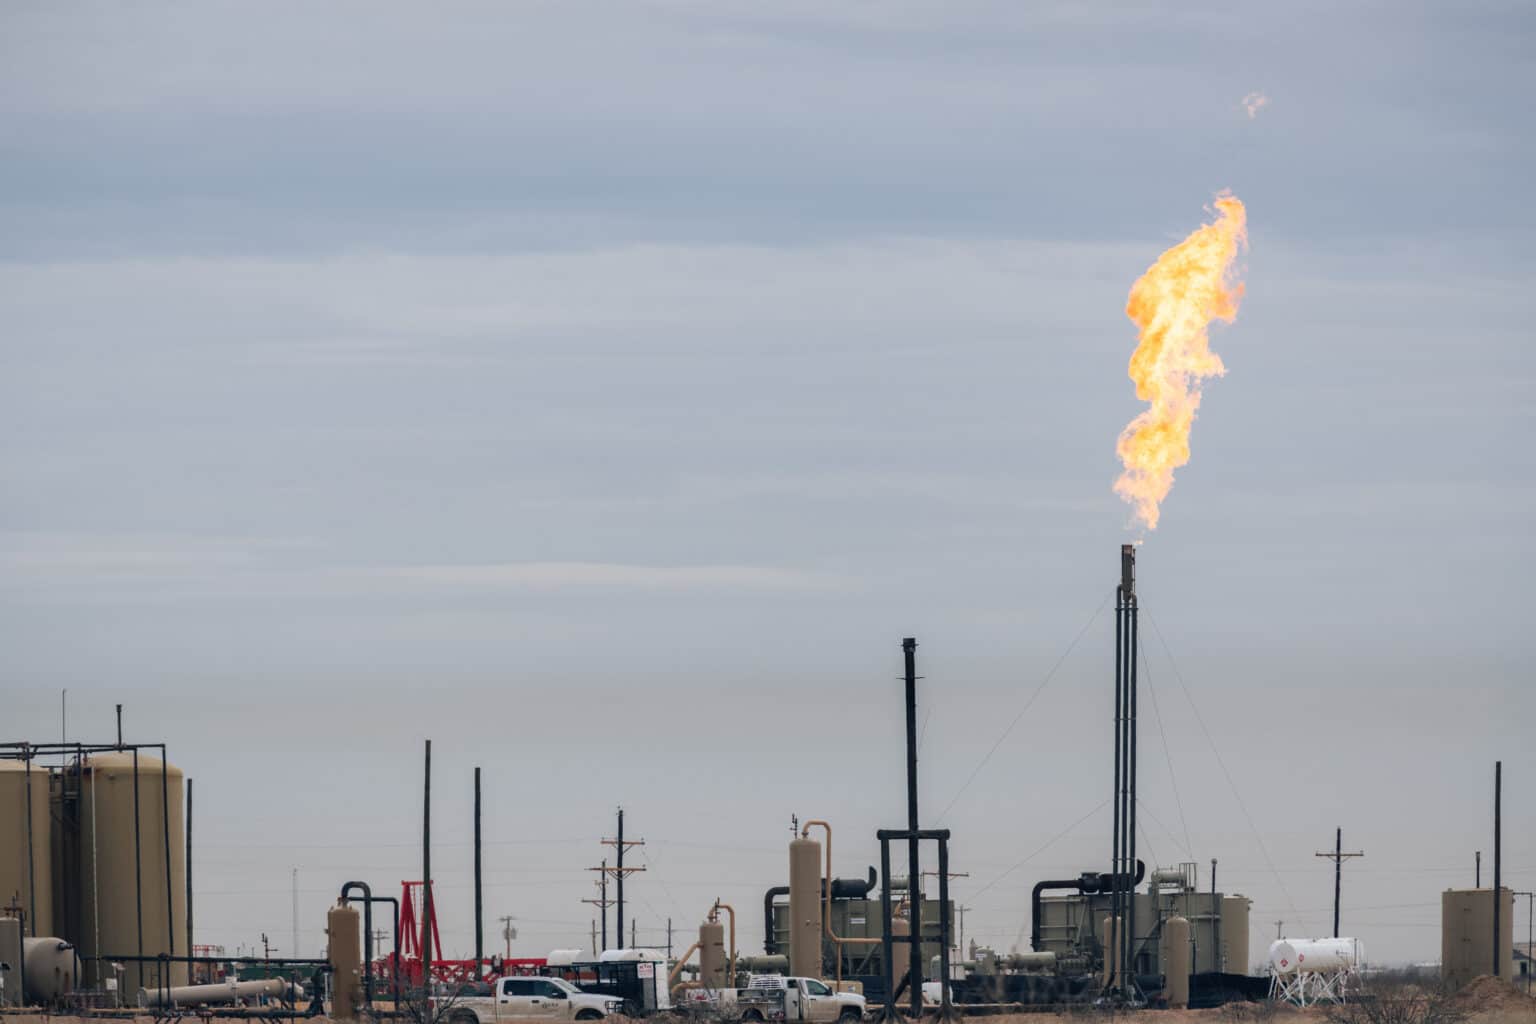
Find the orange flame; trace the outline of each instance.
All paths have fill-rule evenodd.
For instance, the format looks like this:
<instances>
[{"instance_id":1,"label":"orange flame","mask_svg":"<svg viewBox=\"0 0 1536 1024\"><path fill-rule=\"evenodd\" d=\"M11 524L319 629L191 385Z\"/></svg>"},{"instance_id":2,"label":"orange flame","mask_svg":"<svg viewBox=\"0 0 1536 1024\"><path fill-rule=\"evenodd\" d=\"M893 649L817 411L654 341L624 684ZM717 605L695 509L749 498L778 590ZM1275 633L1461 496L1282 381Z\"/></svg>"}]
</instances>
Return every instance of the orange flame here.
<instances>
[{"instance_id":1,"label":"orange flame","mask_svg":"<svg viewBox=\"0 0 1536 1024\"><path fill-rule=\"evenodd\" d=\"M1212 320L1234 321L1244 286L1232 279L1238 250L1246 245L1246 211L1240 200L1224 192L1215 199L1216 221L1202 226L1162 255L1131 288L1126 313L1139 329L1139 343L1129 363L1129 376L1136 384L1137 397L1151 404L1122 431L1116 449L1125 468L1113 489L1135 508L1135 515L1150 531L1158 525L1161 503L1173 485L1174 470L1190 461L1189 434L1200 403L1201 380L1226 373L1220 358L1210 350L1207 329Z\"/></svg>"}]
</instances>

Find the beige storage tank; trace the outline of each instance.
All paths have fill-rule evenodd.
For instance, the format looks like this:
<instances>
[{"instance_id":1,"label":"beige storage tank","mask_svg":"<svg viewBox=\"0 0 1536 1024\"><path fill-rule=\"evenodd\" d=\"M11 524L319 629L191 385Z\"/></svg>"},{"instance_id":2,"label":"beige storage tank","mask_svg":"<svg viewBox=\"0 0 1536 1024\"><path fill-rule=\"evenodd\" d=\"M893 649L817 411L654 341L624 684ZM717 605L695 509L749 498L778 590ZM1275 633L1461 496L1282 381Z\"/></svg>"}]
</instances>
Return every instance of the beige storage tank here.
<instances>
[{"instance_id":1,"label":"beige storage tank","mask_svg":"<svg viewBox=\"0 0 1536 1024\"><path fill-rule=\"evenodd\" d=\"M821 864L822 846L820 842L806 838L796 838L790 843L789 900L789 951L792 976L820 978L822 974L822 941Z\"/></svg>"},{"instance_id":2,"label":"beige storage tank","mask_svg":"<svg viewBox=\"0 0 1536 1024\"><path fill-rule=\"evenodd\" d=\"M89 985L100 985L93 956L138 956L142 926L142 956L189 955L186 938L184 798L182 771L142 752L138 753L138 854L136 871L134 754L126 751L89 755L82 769L79 864L80 949ZM188 971L185 964L169 964L169 978L161 979L159 963L124 961L123 988L127 991L187 985ZM166 821L169 825L169 865L167 861Z\"/></svg>"},{"instance_id":3,"label":"beige storage tank","mask_svg":"<svg viewBox=\"0 0 1536 1024\"><path fill-rule=\"evenodd\" d=\"M1445 890L1442 896L1442 983L1452 990L1460 988L1479 976L1493 973L1493 920L1494 898L1492 888ZM1501 977L1513 979L1513 934L1514 900L1512 889L1501 888L1501 914L1500 925Z\"/></svg>"},{"instance_id":4,"label":"beige storage tank","mask_svg":"<svg viewBox=\"0 0 1536 1024\"><path fill-rule=\"evenodd\" d=\"M0 963L7 965L7 970L0 978L4 985L0 987L0 1007L21 1005L22 1001L22 980L19 971L22 960L22 935L20 919L0 915Z\"/></svg>"},{"instance_id":5,"label":"beige storage tank","mask_svg":"<svg viewBox=\"0 0 1536 1024\"><path fill-rule=\"evenodd\" d=\"M25 912L24 934L36 936L52 935L57 930L52 912L53 887L48 769L34 764L28 772L26 761L0 760L0 904L8 904L16 897ZM29 819L31 845L29 858Z\"/></svg>"},{"instance_id":6,"label":"beige storage tank","mask_svg":"<svg viewBox=\"0 0 1536 1024\"><path fill-rule=\"evenodd\" d=\"M1162 943L1165 968L1165 996L1170 1009L1182 1009L1188 1006L1190 986L1191 962L1190 923L1186 918L1175 916L1166 920L1163 925Z\"/></svg>"},{"instance_id":7,"label":"beige storage tank","mask_svg":"<svg viewBox=\"0 0 1536 1024\"><path fill-rule=\"evenodd\" d=\"M332 969L332 1003L331 1018L339 1020L356 1019L358 1007L363 1004L360 913L349 905L339 903L330 908L327 914L326 930L328 938L327 956Z\"/></svg>"},{"instance_id":8,"label":"beige storage tank","mask_svg":"<svg viewBox=\"0 0 1536 1024\"><path fill-rule=\"evenodd\" d=\"M711 990L719 990L727 987L727 954L725 948L725 926L717 921L705 921L700 925L698 938L699 944L700 982L704 988Z\"/></svg>"},{"instance_id":9,"label":"beige storage tank","mask_svg":"<svg viewBox=\"0 0 1536 1024\"><path fill-rule=\"evenodd\" d=\"M24 938L24 992L28 1004L58 1004L79 986L80 962L74 946L57 937Z\"/></svg>"},{"instance_id":10,"label":"beige storage tank","mask_svg":"<svg viewBox=\"0 0 1536 1024\"><path fill-rule=\"evenodd\" d=\"M1221 972L1248 976L1250 972L1249 948L1250 914L1251 900L1239 894L1222 897L1220 901L1221 909L1220 936L1222 951Z\"/></svg>"},{"instance_id":11,"label":"beige storage tank","mask_svg":"<svg viewBox=\"0 0 1536 1024\"><path fill-rule=\"evenodd\" d=\"M893 914L891 931L892 941L892 975L894 984L900 984L901 980L907 977L911 961L911 948L908 940L911 934L911 925L907 917Z\"/></svg>"}]
</instances>

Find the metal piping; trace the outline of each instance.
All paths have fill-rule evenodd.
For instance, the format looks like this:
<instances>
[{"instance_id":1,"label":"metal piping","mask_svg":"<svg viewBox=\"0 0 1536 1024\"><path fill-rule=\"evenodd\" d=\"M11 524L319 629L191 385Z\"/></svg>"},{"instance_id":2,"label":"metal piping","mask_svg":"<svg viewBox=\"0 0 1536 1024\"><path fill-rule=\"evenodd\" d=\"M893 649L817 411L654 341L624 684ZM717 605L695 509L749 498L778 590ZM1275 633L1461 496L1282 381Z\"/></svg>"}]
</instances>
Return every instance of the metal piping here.
<instances>
[{"instance_id":1,"label":"metal piping","mask_svg":"<svg viewBox=\"0 0 1536 1024\"><path fill-rule=\"evenodd\" d=\"M775 886L766 890L764 897L764 947L765 955L776 955L777 949L773 917L773 909L775 905L775 897L781 895L789 895L789 886Z\"/></svg>"},{"instance_id":2,"label":"metal piping","mask_svg":"<svg viewBox=\"0 0 1536 1024\"><path fill-rule=\"evenodd\" d=\"M823 820L808 820L802 828L800 837L808 839L808 831L813 826L819 826L826 831L825 865L826 872L823 882L823 927L826 937L838 947L837 954L836 978L839 990L841 990L843 956L841 947L846 944L865 945L877 945L883 943L883 938L870 938L840 937L833 932L830 912L832 868L832 829L829 823Z\"/></svg>"},{"instance_id":3,"label":"metal piping","mask_svg":"<svg viewBox=\"0 0 1536 1024\"><path fill-rule=\"evenodd\" d=\"M1048 890L1065 890L1074 889L1085 895L1115 892L1115 880L1112 873L1092 872L1083 872L1077 879L1040 881L1033 888L1031 898L1031 949L1040 953L1042 904L1041 895ZM1138 859L1131 889L1145 878L1145 863Z\"/></svg>"},{"instance_id":4,"label":"metal piping","mask_svg":"<svg viewBox=\"0 0 1536 1024\"><path fill-rule=\"evenodd\" d=\"M373 935L371 908L373 900L370 887L363 881L350 881L343 884L340 893L340 900L344 905L349 899L349 893L353 888L361 889L364 908L363 934L364 942L364 994L366 1006L372 1007L372 993Z\"/></svg>"},{"instance_id":5,"label":"metal piping","mask_svg":"<svg viewBox=\"0 0 1536 1024\"><path fill-rule=\"evenodd\" d=\"M683 955L678 958L667 979L667 988L670 993L670 991L685 965L687 961L692 954L700 949L700 943L696 940Z\"/></svg>"}]
</instances>

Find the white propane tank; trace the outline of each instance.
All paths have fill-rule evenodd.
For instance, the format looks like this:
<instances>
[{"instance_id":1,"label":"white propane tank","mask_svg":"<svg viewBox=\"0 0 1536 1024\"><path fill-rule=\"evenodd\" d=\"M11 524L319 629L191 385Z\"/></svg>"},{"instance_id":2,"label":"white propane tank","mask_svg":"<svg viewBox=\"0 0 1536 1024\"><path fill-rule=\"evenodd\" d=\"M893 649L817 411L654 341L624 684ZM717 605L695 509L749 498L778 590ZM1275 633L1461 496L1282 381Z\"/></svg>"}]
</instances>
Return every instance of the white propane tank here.
<instances>
[{"instance_id":1,"label":"white propane tank","mask_svg":"<svg viewBox=\"0 0 1536 1024\"><path fill-rule=\"evenodd\" d=\"M549 952L546 959L547 966L567 966L588 959L587 949L554 949Z\"/></svg>"},{"instance_id":2,"label":"white propane tank","mask_svg":"<svg viewBox=\"0 0 1536 1024\"><path fill-rule=\"evenodd\" d=\"M1363 962L1363 951L1359 940L1351 938L1323 938L1319 939L1281 939L1272 943L1269 950L1269 961L1274 974L1281 975L1302 972L1326 972L1358 968Z\"/></svg>"}]
</instances>

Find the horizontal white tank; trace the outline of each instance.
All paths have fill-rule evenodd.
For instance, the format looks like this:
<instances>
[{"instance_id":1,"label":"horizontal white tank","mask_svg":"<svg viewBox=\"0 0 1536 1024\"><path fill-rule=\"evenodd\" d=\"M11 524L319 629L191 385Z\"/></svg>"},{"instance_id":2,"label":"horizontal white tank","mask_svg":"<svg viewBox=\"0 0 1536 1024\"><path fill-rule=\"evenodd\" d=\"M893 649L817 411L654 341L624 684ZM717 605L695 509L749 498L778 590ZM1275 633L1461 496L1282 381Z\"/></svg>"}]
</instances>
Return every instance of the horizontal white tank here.
<instances>
[{"instance_id":1,"label":"horizontal white tank","mask_svg":"<svg viewBox=\"0 0 1536 1024\"><path fill-rule=\"evenodd\" d=\"M1300 972L1326 972L1357 968L1363 964L1363 950L1359 940L1352 938L1323 938L1319 939L1283 939L1273 942L1269 949L1269 962L1274 973L1282 975Z\"/></svg>"},{"instance_id":2,"label":"horizontal white tank","mask_svg":"<svg viewBox=\"0 0 1536 1024\"><path fill-rule=\"evenodd\" d=\"M599 957L600 962L665 962L665 952L647 949L638 949L622 948L606 950Z\"/></svg>"},{"instance_id":3,"label":"horizontal white tank","mask_svg":"<svg viewBox=\"0 0 1536 1024\"><path fill-rule=\"evenodd\" d=\"M574 963L590 961L590 957L587 950L570 948L571 949L555 949L550 951L546 958L546 963L550 966L568 966Z\"/></svg>"}]
</instances>

